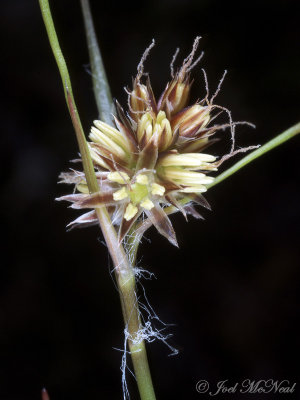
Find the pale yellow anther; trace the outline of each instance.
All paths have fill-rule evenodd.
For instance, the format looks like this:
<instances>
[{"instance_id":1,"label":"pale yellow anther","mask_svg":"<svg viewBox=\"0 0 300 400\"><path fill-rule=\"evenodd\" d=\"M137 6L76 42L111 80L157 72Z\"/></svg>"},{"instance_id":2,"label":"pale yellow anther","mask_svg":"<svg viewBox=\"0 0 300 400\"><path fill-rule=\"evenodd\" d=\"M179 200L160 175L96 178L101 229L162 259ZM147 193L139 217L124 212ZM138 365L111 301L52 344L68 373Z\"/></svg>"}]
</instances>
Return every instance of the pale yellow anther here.
<instances>
[{"instance_id":1,"label":"pale yellow anther","mask_svg":"<svg viewBox=\"0 0 300 400\"><path fill-rule=\"evenodd\" d=\"M95 119L94 124L96 128L92 127L90 134L90 139L94 141L95 142L102 144L103 142L103 134L111 139L125 150L130 152L130 146L128 140L122 133L122 132L103 122Z\"/></svg>"},{"instance_id":2,"label":"pale yellow anther","mask_svg":"<svg viewBox=\"0 0 300 400\"><path fill-rule=\"evenodd\" d=\"M165 192L165 187L156 183L153 183L151 186L151 192L154 196L155 195L163 196Z\"/></svg>"},{"instance_id":3,"label":"pale yellow anther","mask_svg":"<svg viewBox=\"0 0 300 400\"><path fill-rule=\"evenodd\" d=\"M197 186L199 187L187 187L183 189L180 190L180 192L187 193L202 193L207 191L207 188L205 186L201 185Z\"/></svg>"},{"instance_id":4,"label":"pale yellow anther","mask_svg":"<svg viewBox=\"0 0 300 400\"><path fill-rule=\"evenodd\" d=\"M121 184L125 184L130 182L130 177L124 172L117 171L113 172L110 172L107 177L109 181L115 182Z\"/></svg>"},{"instance_id":5,"label":"pale yellow anther","mask_svg":"<svg viewBox=\"0 0 300 400\"><path fill-rule=\"evenodd\" d=\"M122 188L113 193L113 199L116 201L122 200L128 197L128 193L125 187Z\"/></svg>"},{"instance_id":6,"label":"pale yellow anther","mask_svg":"<svg viewBox=\"0 0 300 400\"><path fill-rule=\"evenodd\" d=\"M105 133L94 127L92 127L91 130L89 137L93 141L100 144L108 149L119 157L123 159L126 159L127 155L123 148L125 145L123 146L119 144L120 143L116 141L116 138L112 138L108 135Z\"/></svg>"},{"instance_id":7,"label":"pale yellow anther","mask_svg":"<svg viewBox=\"0 0 300 400\"><path fill-rule=\"evenodd\" d=\"M141 174L137 176L136 181L138 183L144 185L148 185L149 181L148 177L146 175L142 174Z\"/></svg>"},{"instance_id":8,"label":"pale yellow anther","mask_svg":"<svg viewBox=\"0 0 300 400\"><path fill-rule=\"evenodd\" d=\"M201 167L205 167L209 165L208 162L212 162L216 160L217 159L213 156L208 154L198 153L188 153L184 154L170 154L166 156L160 161L160 165L165 166L163 167L172 166L178 166Z\"/></svg>"},{"instance_id":9,"label":"pale yellow anther","mask_svg":"<svg viewBox=\"0 0 300 400\"><path fill-rule=\"evenodd\" d=\"M137 213L138 212L138 208L131 203L129 203L126 208L124 216L124 219L128 221L132 219Z\"/></svg>"},{"instance_id":10,"label":"pale yellow anther","mask_svg":"<svg viewBox=\"0 0 300 400\"><path fill-rule=\"evenodd\" d=\"M202 178L200 182L202 184L207 184L207 185L212 183L213 182L215 178L214 177L206 176Z\"/></svg>"},{"instance_id":11,"label":"pale yellow anther","mask_svg":"<svg viewBox=\"0 0 300 400\"><path fill-rule=\"evenodd\" d=\"M147 210L151 210L154 206L153 202L148 198L146 199L142 202L141 201L140 206Z\"/></svg>"},{"instance_id":12,"label":"pale yellow anther","mask_svg":"<svg viewBox=\"0 0 300 400\"><path fill-rule=\"evenodd\" d=\"M185 185L201 184L201 181L205 176L206 178L205 174L188 170L178 167L165 167L164 172L165 176L170 180L180 184Z\"/></svg>"}]
</instances>

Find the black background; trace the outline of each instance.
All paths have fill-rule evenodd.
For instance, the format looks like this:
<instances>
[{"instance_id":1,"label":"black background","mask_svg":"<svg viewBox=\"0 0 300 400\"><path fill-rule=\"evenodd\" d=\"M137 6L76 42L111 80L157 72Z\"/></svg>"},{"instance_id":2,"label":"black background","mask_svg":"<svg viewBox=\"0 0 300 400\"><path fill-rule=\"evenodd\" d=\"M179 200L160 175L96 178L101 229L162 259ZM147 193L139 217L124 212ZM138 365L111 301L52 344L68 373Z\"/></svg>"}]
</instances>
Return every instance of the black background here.
<instances>
[{"instance_id":1,"label":"black background","mask_svg":"<svg viewBox=\"0 0 300 400\"><path fill-rule=\"evenodd\" d=\"M52 400L69 399L122 399L120 379L121 352L113 349L123 347L123 325L118 296L110 271L111 267L98 227L66 233L64 226L78 214L61 203L55 203L54 198L68 192L68 188L56 185L58 173L67 169L78 150L64 98L60 79L47 39L37 1L2 1L0 22L2 46L1 56L2 204L1 210L2 250L0 313L0 399L39 399L41 387L47 386ZM150 302L163 321L172 324L165 332L174 334L169 343L180 350L178 357L168 357L169 350L159 342L148 345L149 359L158 399L204 399L210 397L196 393L195 383L204 378L214 387L220 379L228 379L231 385L244 379L286 379L297 382L299 367L299 312L299 138L295 138L209 191L206 197L213 207L213 212L203 211L205 222L192 220L187 224L179 214L172 218L180 245L179 251L151 228L141 248L139 265L154 272L157 280L143 282ZM286 0L241 2L208 0L170 1L154 2L91 2L96 26L113 95L125 105L126 99L123 87L130 83L142 53L154 36L157 44L146 63L156 94L162 90L169 76L169 62L177 46L181 48L181 57L187 56L196 35L202 35L201 48L206 52L202 65L207 71L211 89L215 89L225 67L229 72L217 102L231 109L235 120L246 120L255 123L258 128L239 127L237 137L238 145L262 144L299 120L300 58L300 35L298 2ZM86 132L97 115L90 77L86 70L89 64L79 2L54 0L51 4L62 47L68 63L78 108ZM193 101L205 94L200 65L194 72ZM242 395L237 393L223 397L229 399L285 399L285 395ZM223 140L210 152L223 155L230 148L229 133L221 135ZM133 379L128 378L133 400L138 398ZM300 390L297 386L295 398L299 398ZM222 167L227 169L235 160Z\"/></svg>"}]
</instances>

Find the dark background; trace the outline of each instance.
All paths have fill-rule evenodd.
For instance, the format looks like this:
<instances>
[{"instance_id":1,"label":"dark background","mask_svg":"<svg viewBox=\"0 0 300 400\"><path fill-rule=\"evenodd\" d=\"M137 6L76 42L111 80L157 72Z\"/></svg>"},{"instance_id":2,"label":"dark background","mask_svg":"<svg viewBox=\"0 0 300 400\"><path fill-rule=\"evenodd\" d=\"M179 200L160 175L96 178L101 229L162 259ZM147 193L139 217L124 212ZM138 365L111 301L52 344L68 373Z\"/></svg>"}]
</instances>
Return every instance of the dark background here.
<instances>
[{"instance_id":1,"label":"dark background","mask_svg":"<svg viewBox=\"0 0 300 400\"><path fill-rule=\"evenodd\" d=\"M66 233L65 225L78 214L61 203L55 203L54 198L68 192L68 188L56 185L58 173L67 169L78 150L64 98L60 79L47 39L37 1L2 0L0 21L2 46L1 56L2 200L2 251L0 313L0 400L39 399L42 386L48 387L52 400L69 399L122 399L120 379L121 352L113 349L123 347L123 324L118 296L110 271L111 267L98 227ZM299 379L299 291L299 138L294 138L209 191L206 197L213 207L213 212L203 211L205 222L192 220L187 224L181 215L172 217L180 245L179 251L151 228L141 248L139 265L154 272L157 280L143 282L150 302L163 321L172 324L165 332L174 334L169 343L180 350L179 356L168 357L169 349L157 342L148 346L149 358L158 399L204 399L210 397L196 393L195 382L206 378L214 388L219 380L228 379L231 385L244 379ZM96 26L113 95L125 105L126 99L123 87L129 84L144 50L154 36L157 44L146 63L156 94L162 90L169 76L169 62L177 46L181 48L181 57L187 56L196 35L202 35L201 47L206 53L201 65L207 70L211 90L215 89L225 67L229 72L216 103L231 108L234 120L246 120L255 123L258 128L239 127L237 137L238 145L262 144L298 121L300 116L300 31L298 1L252 1L242 5L231 1L202 0L168 1L154 2L91 2ZM90 77L86 70L89 62L78 0L55 1L51 3L60 41L68 63L78 108L86 132L97 115ZM225 399L300 398L300 386L294 395L226 395ZM205 94L200 65L194 72L193 101ZM230 147L228 132L211 152L224 155ZM138 398L133 378L128 378L133 400ZM227 167L239 158L222 166Z\"/></svg>"}]
</instances>

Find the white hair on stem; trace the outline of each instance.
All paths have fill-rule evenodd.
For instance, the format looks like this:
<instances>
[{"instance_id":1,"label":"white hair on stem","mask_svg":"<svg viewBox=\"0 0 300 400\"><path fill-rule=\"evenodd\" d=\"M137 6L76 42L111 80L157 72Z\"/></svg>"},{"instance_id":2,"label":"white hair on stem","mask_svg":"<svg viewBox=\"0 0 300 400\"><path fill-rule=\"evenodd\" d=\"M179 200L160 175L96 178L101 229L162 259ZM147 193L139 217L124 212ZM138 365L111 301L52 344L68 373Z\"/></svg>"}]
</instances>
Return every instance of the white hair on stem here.
<instances>
[{"instance_id":1,"label":"white hair on stem","mask_svg":"<svg viewBox=\"0 0 300 400\"><path fill-rule=\"evenodd\" d=\"M134 272L136 279L136 283L141 288L144 301L139 298L135 292L136 301L134 307L139 310L139 315L143 325L141 329L132 336L128 330L128 326L125 327L124 332L124 345L123 349L114 348L122 352L121 371L121 376L123 395L123 400L129 400L130 398L127 382L126 372L128 371L135 378L133 371L128 367L127 360L127 355L131 353L128 349L128 341L130 340L134 345L138 345L143 341L150 343L158 340L165 344L171 352L169 356L178 354L178 350L168 343L168 339L174 335L170 334L163 334L163 331L172 325L164 322L160 319L148 300L145 289L141 282L142 279L149 280L156 277L153 273L143 268L138 267L134 267ZM131 258L131 253L132 249L127 241L126 245L129 261ZM162 327L158 328L153 325L153 320Z\"/></svg>"}]
</instances>

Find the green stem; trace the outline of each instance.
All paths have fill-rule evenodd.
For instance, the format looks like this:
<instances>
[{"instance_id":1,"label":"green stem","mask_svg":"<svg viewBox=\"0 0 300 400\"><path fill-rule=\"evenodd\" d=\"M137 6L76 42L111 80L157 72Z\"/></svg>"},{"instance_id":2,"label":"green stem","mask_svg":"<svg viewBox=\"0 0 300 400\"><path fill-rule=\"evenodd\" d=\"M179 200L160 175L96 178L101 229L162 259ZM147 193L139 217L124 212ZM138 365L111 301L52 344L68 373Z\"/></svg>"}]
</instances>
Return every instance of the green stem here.
<instances>
[{"instance_id":1,"label":"green stem","mask_svg":"<svg viewBox=\"0 0 300 400\"><path fill-rule=\"evenodd\" d=\"M118 287L120 294L123 315L126 328L129 336L128 339L128 343L135 374L136 379L141 400L154 400L156 399L152 382L146 351L145 342L138 337L142 329L142 325L139 317L140 313L135 289L135 276L133 270L130 275L124 276L121 273L116 275Z\"/></svg>"},{"instance_id":2,"label":"green stem","mask_svg":"<svg viewBox=\"0 0 300 400\"><path fill-rule=\"evenodd\" d=\"M85 138L81 122L78 113L73 94L72 87L66 63L60 47L54 25L48 0L39 0L42 15L47 32L50 44L60 72L66 100L75 131L82 159L84 171L90 192L95 192L99 190L90 153Z\"/></svg>"},{"instance_id":3,"label":"green stem","mask_svg":"<svg viewBox=\"0 0 300 400\"><path fill-rule=\"evenodd\" d=\"M114 264L121 301L124 318L129 337L128 341L130 349L137 381L142 400L155 400L155 396L148 364L144 341L139 340L138 335L142 328L137 303L135 288L135 280L134 271L122 246L118 240L117 234L113 226L106 207L102 207L95 210L108 248ZM78 142L84 169L85 175L90 193L98 192L99 188L90 154L74 99L71 83L66 63L59 44L54 25L48 0L39 0L41 10L52 50L57 63L63 84L66 99ZM110 113L107 108L101 107L102 112L107 118ZM101 102L105 97L108 103L107 92L100 98ZM83 7L88 3L82 2Z\"/></svg>"},{"instance_id":4,"label":"green stem","mask_svg":"<svg viewBox=\"0 0 300 400\"><path fill-rule=\"evenodd\" d=\"M81 0L81 4L83 15L88 48L91 66L91 70L93 83L93 88L100 119L108 124L113 125L113 119L112 115L115 114L115 108L113 103L109 84L107 78L100 50L98 44L93 22L89 1L87 0Z\"/></svg>"},{"instance_id":5,"label":"green stem","mask_svg":"<svg viewBox=\"0 0 300 400\"><path fill-rule=\"evenodd\" d=\"M288 129L271 140L264 145L250 153L243 158L231 167L225 171L215 178L214 182L207 186L210 188L218 184L248 164L269 151L285 142L300 133L300 123L298 123Z\"/></svg>"},{"instance_id":6,"label":"green stem","mask_svg":"<svg viewBox=\"0 0 300 400\"><path fill-rule=\"evenodd\" d=\"M88 146L85 137L82 126L73 95L71 83L66 63L59 44L54 25L48 0L39 0L43 18L46 28L53 53L57 63L63 84L67 103L75 131L81 155L85 175L90 193L98 192L99 188ZM97 214L100 225L111 255L116 266L118 266L118 270L127 271L129 263L123 247L119 244L117 234L113 226L106 207L102 207L95 210Z\"/></svg>"}]
</instances>

